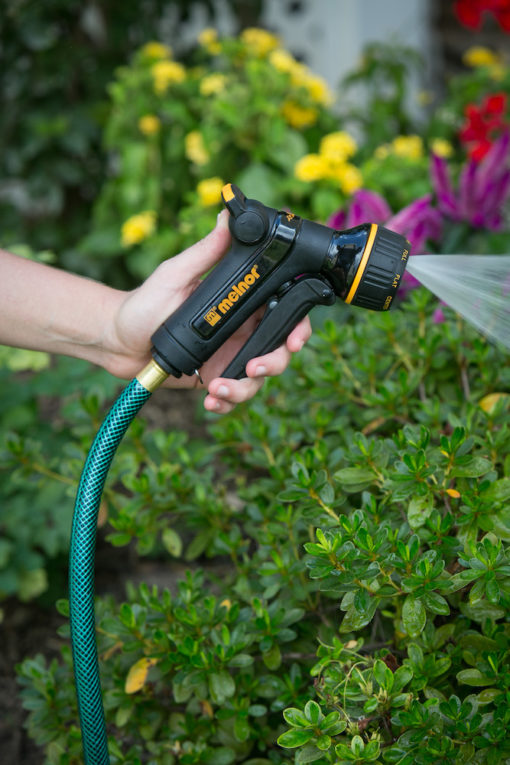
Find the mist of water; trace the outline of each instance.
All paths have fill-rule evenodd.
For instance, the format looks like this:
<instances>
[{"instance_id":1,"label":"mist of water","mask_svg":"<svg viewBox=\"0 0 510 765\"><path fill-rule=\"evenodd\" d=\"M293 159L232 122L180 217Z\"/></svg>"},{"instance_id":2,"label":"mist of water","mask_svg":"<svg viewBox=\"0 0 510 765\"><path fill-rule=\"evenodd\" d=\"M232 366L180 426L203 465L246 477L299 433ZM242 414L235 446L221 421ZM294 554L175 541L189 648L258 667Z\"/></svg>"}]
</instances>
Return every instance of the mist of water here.
<instances>
[{"instance_id":1,"label":"mist of water","mask_svg":"<svg viewBox=\"0 0 510 765\"><path fill-rule=\"evenodd\" d=\"M503 344L506 348L510 349L510 255L493 256L483 255L418 255L410 258L407 271L427 288L485 335Z\"/></svg>"}]
</instances>

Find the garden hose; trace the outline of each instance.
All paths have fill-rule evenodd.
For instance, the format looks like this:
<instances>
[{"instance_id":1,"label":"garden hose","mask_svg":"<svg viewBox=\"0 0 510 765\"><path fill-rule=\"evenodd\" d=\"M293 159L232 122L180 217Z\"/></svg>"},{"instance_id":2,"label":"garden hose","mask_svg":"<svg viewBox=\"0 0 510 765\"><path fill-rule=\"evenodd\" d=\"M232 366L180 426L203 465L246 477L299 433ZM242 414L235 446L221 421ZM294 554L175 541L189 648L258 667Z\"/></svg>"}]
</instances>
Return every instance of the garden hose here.
<instances>
[{"instance_id":1,"label":"garden hose","mask_svg":"<svg viewBox=\"0 0 510 765\"><path fill-rule=\"evenodd\" d=\"M223 200L230 214L229 224L233 243L229 251L186 301L152 335L152 360L127 386L113 405L97 434L86 461L78 489L72 528L69 572L71 641L85 765L108 765L109 759L105 719L102 700L96 643L94 607L94 558L97 518L105 479L116 450L131 421L151 395L167 377L197 374L204 362L261 306L266 305L265 314L251 336L221 376L229 378L245 378L248 360L273 351L281 345L300 320L316 305L332 305L339 296L345 303L380 311L389 310L408 261L410 246L405 238L378 225L368 223L341 232L249 199L234 184L227 184L222 191Z\"/></svg>"},{"instance_id":2,"label":"garden hose","mask_svg":"<svg viewBox=\"0 0 510 765\"><path fill-rule=\"evenodd\" d=\"M97 520L105 479L117 448L131 422L152 393L168 376L153 360L140 374L131 381L121 393L109 411L94 440L83 469L76 498L71 537L69 573L69 596L71 639L76 689L82 736L84 759L85 765L108 765L109 759L106 729L100 681L97 651L94 606L94 569Z\"/></svg>"}]
</instances>

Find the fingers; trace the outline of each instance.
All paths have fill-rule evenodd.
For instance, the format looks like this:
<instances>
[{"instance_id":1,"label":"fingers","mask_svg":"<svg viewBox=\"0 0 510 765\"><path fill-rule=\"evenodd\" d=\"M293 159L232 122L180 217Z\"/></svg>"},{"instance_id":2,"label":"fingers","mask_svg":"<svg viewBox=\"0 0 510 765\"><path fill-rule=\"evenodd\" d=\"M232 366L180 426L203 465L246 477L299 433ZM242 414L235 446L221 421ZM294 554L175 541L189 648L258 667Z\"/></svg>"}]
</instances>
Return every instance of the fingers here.
<instances>
[{"instance_id":1,"label":"fingers","mask_svg":"<svg viewBox=\"0 0 510 765\"><path fill-rule=\"evenodd\" d=\"M260 390L266 377L279 375L286 369L290 361L292 353L300 350L311 334L311 326L307 316L294 329L287 339L286 344L281 346L273 352L257 358L251 359L247 366L246 370L248 377L241 380L216 378L210 382L208 394L204 401L204 406L207 410L222 414L230 412L236 404L249 400Z\"/></svg>"},{"instance_id":2,"label":"fingers","mask_svg":"<svg viewBox=\"0 0 510 765\"><path fill-rule=\"evenodd\" d=\"M312 333L312 329L310 321L307 315L298 325L297 325L287 338L286 344L288 349L293 353L299 351L310 338Z\"/></svg>"},{"instance_id":3,"label":"fingers","mask_svg":"<svg viewBox=\"0 0 510 765\"><path fill-rule=\"evenodd\" d=\"M209 411L224 414L230 412L237 404L248 400L254 396L262 386L264 381L264 377L258 378L245 378L241 380L237 380L222 378L217 378L212 381L209 386L209 392L204 401L204 407Z\"/></svg>"},{"instance_id":4,"label":"fingers","mask_svg":"<svg viewBox=\"0 0 510 765\"><path fill-rule=\"evenodd\" d=\"M286 341L285 345L272 352L261 357L250 360L247 365L246 370L248 377L271 376L275 376L281 374L286 368L290 362L291 354L300 350L310 337L312 331L309 318L305 317L291 332Z\"/></svg>"}]
</instances>

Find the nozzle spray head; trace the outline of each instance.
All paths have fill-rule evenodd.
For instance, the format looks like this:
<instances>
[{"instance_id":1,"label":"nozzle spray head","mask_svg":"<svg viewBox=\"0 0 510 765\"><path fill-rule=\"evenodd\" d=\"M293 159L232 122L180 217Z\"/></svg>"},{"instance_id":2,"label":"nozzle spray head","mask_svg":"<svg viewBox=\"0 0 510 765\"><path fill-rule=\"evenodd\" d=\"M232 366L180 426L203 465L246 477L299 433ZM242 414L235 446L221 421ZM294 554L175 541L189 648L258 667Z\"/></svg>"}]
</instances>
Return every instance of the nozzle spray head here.
<instances>
[{"instance_id":1,"label":"nozzle spray head","mask_svg":"<svg viewBox=\"0 0 510 765\"><path fill-rule=\"evenodd\" d=\"M362 307L377 311L384 311L389 309L400 284L409 258L410 244L403 236L376 224L364 224L351 229L334 232L325 264L324 274L332 284L337 295L348 304Z\"/></svg>"},{"instance_id":2,"label":"nozzle spray head","mask_svg":"<svg viewBox=\"0 0 510 765\"><path fill-rule=\"evenodd\" d=\"M264 315L245 344L223 372L223 377L238 378L246 376L246 366L251 359L270 353L283 343L300 320L318 305L333 305L336 296L350 304L378 311L389 310L401 280L409 254L409 244L405 238L375 224L365 224L341 232L300 217L291 212L268 207L257 200L247 198L237 186L227 183L222 192L223 200L230 214L229 225L232 236L232 247L180 308L165 321L152 337L154 359L163 370L178 377L183 374L192 375L243 324L265 305Z\"/></svg>"}]
</instances>

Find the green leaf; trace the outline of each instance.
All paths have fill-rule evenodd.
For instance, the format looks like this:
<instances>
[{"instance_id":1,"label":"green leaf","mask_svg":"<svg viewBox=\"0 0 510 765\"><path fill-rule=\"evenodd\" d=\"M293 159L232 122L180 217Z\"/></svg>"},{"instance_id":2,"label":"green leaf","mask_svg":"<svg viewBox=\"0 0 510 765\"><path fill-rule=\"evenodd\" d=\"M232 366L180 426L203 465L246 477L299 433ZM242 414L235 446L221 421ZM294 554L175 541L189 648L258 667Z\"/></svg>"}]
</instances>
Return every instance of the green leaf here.
<instances>
[{"instance_id":1,"label":"green leaf","mask_svg":"<svg viewBox=\"0 0 510 765\"><path fill-rule=\"evenodd\" d=\"M437 593L432 591L425 593L422 597L423 603L426 608L436 614L447 615L451 612L448 604L444 597Z\"/></svg>"},{"instance_id":2,"label":"green leaf","mask_svg":"<svg viewBox=\"0 0 510 765\"><path fill-rule=\"evenodd\" d=\"M409 525L413 530L423 526L433 510L433 499L428 495L421 497L413 497L409 504L407 514Z\"/></svg>"},{"instance_id":3,"label":"green leaf","mask_svg":"<svg viewBox=\"0 0 510 765\"><path fill-rule=\"evenodd\" d=\"M306 704L304 710L304 714L307 719L312 725L317 726L323 717L319 704L313 700L309 700Z\"/></svg>"},{"instance_id":4,"label":"green leaf","mask_svg":"<svg viewBox=\"0 0 510 765\"><path fill-rule=\"evenodd\" d=\"M182 547L183 547L181 538L175 530L170 528L165 528L162 534L162 541L164 546L169 553L174 557L179 557L182 553Z\"/></svg>"},{"instance_id":5,"label":"green leaf","mask_svg":"<svg viewBox=\"0 0 510 765\"><path fill-rule=\"evenodd\" d=\"M462 670L456 674L458 682L477 687L492 685L493 680L483 675L478 669L470 668L471 669Z\"/></svg>"},{"instance_id":6,"label":"green leaf","mask_svg":"<svg viewBox=\"0 0 510 765\"><path fill-rule=\"evenodd\" d=\"M273 670L278 669L281 663L281 653L279 645L277 643L273 643L272 648L262 654L262 658L265 665L268 669Z\"/></svg>"},{"instance_id":7,"label":"green leaf","mask_svg":"<svg viewBox=\"0 0 510 765\"><path fill-rule=\"evenodd\" d=\"M387 665L381 660L377 659L374 664L373 672L374 676L381 688L391 692L393 685L393 674Z\"/></svg>"},{"instance_id":8,"label":"green leaf","mask_svg":"<svg viewBox=\"0 0 510 765\"><path fill-rule=\"evenodd\" d=\"M236 760L236 753L229 747L217 747L213 749L207 749L201 756L201 761L206 765L230 765Z\"/></svg>"},{"instance_id":9,"label":"green leaf","mask_svg":"<svg viewBox=\"0 0 510 765\"><path fill-rule=\"evenodd\" d=\"M409 594L404 601L402 612L402 619L405 630L410 637L415 637L421 633L426 623L426 613L425 608L420 598L416 598Z\"/></svg>"},{"instance_id":10,"label":"green leaf","mask_svg":"<svg viewBox=\"0 0 510 765\"><path fill-rule=\"evenodd\" d=\"M219 672L215 673L211 673L208 678L209 682L209 687L213 701L216 703L221 704L228 698L234 695L235 691L235 683L232 677L227 672Z\"/></svg>"},{"instance_id":11,"label":"green leaf","mask_svg":"<svg viewBox=\"0 0 510 765\"><path fill-rule=\"evenodd\" d=\"M317 748L314 743L308 743L301 749L295 753L295 761L296 765L303 765L307 763L313 762L324 757L322 751Z\"/></svg>"},{"instance_id":12,"label":"green leaf","mask_svg":"<svg viewBox=\"0 0 510 765\"><path fill-rule=\"evenodd\" d=\"M473 456L468 458L465 462L463 460L462 464L454 463L453 467L450 473L450 477L478 477L484 475L492 469L492 463L488 460L482 457Z\"/></svg>"},{"instance_id":13,"label":"green leaf","mask_svg":"<svg viewBox=\"0 0 510 765\"><path fill-rule=\"evenodd\" d=\"M297 729L287 731L277 738L277 743L284 748L294 748L308 743L315 735L312 730Z\"/></svg>"},{"instance_id":14,"label":"green leaf","mask_svg":"<svg viewBox=\"0 0 510 765\"><path fill-rule=\"evenodd\" d=\"M185 558L188 562L194 560L200 556L211 543L213 538L213 531L207 529L198 533L186 549Z\"/></svg>"},{"instance_id":15,"label":"green leaf","mask_svg":"<svg viewBox=\"0 0 510 765\"><path fill-rule=\"evenodd\" d=\"M246 716L237 715L234 725L234 735L237 741L242 742L246 741L250 737L251 728Z\"/></svg>"},{"instance_id":16,"label":"green leaf","mask_svg":"<svg viewBox=\"0 0 510 765\"><path fill-rule=\"evenodd\" d=\"M316 744L317 748L323 751L325 751L329 749L331 745L331 738L328 734L323 734L316 740Z\"/></svg>"},{"instance_id":17,"label":"green leaf","mask_svg":"<svg viewBox=\"0 0 510 765\"><path fill-rule=\"evenodd\" d=\"M302 727L308 727L310 723L306 716L300 709L296 708L288 708L283 711L283 716L287 723L292 726L297 728Z\"/></svg>"},{"instance_id":18,"label":"green leaf","mask_svg":"<svg viewBox=\"0 0 510 765\"><path fill-rule=\"evenodd\" d=\"M334 478L348 491L358 491L362 488L368 487L377 477L372 470L367 468L352 467L339 470L334 474Z\"/></svg>"}]
</instances>

